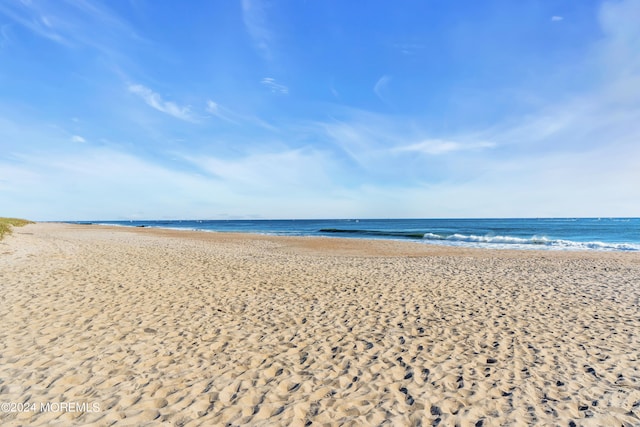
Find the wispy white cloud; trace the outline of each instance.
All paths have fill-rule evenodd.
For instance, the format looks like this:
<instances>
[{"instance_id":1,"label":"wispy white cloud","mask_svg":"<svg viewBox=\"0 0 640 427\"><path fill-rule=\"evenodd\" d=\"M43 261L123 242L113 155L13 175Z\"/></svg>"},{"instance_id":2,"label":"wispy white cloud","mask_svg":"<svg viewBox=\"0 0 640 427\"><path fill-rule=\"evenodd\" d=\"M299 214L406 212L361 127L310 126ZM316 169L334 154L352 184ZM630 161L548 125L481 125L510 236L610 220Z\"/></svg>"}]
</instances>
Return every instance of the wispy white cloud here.
<instances>
[{"instance_id":1,"label":"wispy white cloud","mask_svg":"<svg viewBox=\"0 0 640 427\"><path fill-rule=\"evenodd\" d=\"M4 48L6 46L10 43L11 39L10 34L10 28L9 24L3 24L5 25L0 25L0 49Z\"/></svg>"},{"instance_id":2,"label":"wispy white cloud","mask_svg":"<svg viewBox=\"0 0 640 427\"><path fill-rule=\"evenodd\" d=\"M340 120L333 118L324 122L316 122L311 124L311 131L320 133L325 141L330 142L336 150L341 152L352 162L364 169L375 168L376 153L386 144L394 146L393 137L389 138L389 134L393 134L393 124L387 122L385 117L365 112L355 111L348 116Z\"/></svg>"},{"instance_id":3,"label":"wispy white cloud","mask_svg":"<svg viewBox=\"0 0 640 427\"><path fill-rule=\"evenodd\" d=\"M241 193L255 195L263 195L267 194L276 195L285 192L290 196L294 193L307 192L313 189L328 189L332 187L331 179L332 161L327 153L306 148L294 149L285 148L278 150L272 150L264 152L249 152L234 158L224 158L209 156L187 156L186 159L222 181L228 186Z\"/></svg>"},{"instance_id":4,"label":"wispy white cloud","mask_svg":"<svg viewBox=\"0 0 640 427\"><path fill-rule=\"evenodd\" d=\"M7 16L15 22L23 26L39 36L46 38L57 43L69 46L71 43L69 39L61 33L63 24L54 17L46 14L48 11L44 9L41 5L30 2L2 2L0 5L0 12Z\"/></svg>"},{"instance_id":5,"label":"wispy white cloud","mask_svg":"<svg viewBox=\"0 0 640 427\"><path fill-rule=\"evenodd\" d=\"M232 112L216 103L216 102L211 100L207 100L206 107L206 111L210 114L218 118L231 123L239 124L238 121L231 118L236 115Z\"/></svg>"},{"instance_id":6,"label":"wispy white cloud","mask_svg":"<svg viewBox=\"0 0 640 427\"><path fill-rule=\"evenodd\" d=\"M211 100L208 100L207 103L206 110L210 113L217 116L218 115L220 114L220 109L219 104Z\"/></svg>"},{"instance_id":7,"label":"wispy white cloud","mask_svg":"<svg viewBox=\"0 0 640 427\"><path fill-rule=\"evenodd\" d=\"M38 220L108 219L126 219L139 217L174 218L212 217L221 210L216 197L221 197L225 200L236 201L233 194L221 183L195 173L179 170L126 153L107 149L100 149L84 145L80 149L65 153L57 152L48 153L46 158L39 154L24 154L19 156L19 162L7 163L0 158L0 197L8 202L2 206L10 212ZM73 188L73 191L59 191L66 188ZM180 195L180 203L176 202L176 195ZM68 206L74 206L71 212Z\"/></svg>"},{"instance_id":8,"label":"wispy white cloud","mask_svg":"<svg viewBox=\"0 0 640 427\"><path fill-rule=\"evenodd\" d=\"M128 90L142 99L151 107L159 111L185 121L194 122L196 121L188 106L182 107L170 101L164 101L159 94L144 86L139 84L132 84L128 86Z\"/></svg>"},{"instance_id":9,"label":"wispy white cloud","mask_svg":"<svg viewBox=\"0 0 640 427\"><path fill-rule=\"evenodd\" d=\"M439 139L428 139L415 144L406 145L395 148L394 151L399 152L411 152L432 155L438 155L461 151L472 151L493 148L497 145L495 143L482 141L480 142L464 143L455 141Z\"/></svg>"},{"instance_id":10,"label":"wispy white cloud","mask_svg":"<svg viewBox=\"0 0 640 427\"><path fill-rule=\"evenodd\" d=\"M86 141L86 139L81 136L77 135L73 135L71 138L71 141L77 143L85 143Z\"/></svg>"},{"instance_id":11,"label":"wispy white cloud","mask_svg":"<svg viewBox=\"0 0 640 427\"><path fill-rule=\"evenodd\" d=\"M398 51L404 55L414 55L425 49L425 45L423 43L409 42L402 42L400 43L393 43L390 45L393 49Z\"/></svg>"},{"instance_id":12,"label":"wispy white cloud","mask_svg":"<svg viewBox=\"0 0 640 427\"><path fill-rule=\"evenodd\" d=\"M490 155L487 150L498 146L481 133L475 134L471 132L441 137L425 128L411 118L349 109L342 112L340 120L333 119L322 123L313 124L326 135L321 140L326 144L330 144L344 168L350 171L349 182L366 182L380 185L409 186L447 179L458 181L464 180L485 168L485 159Z\"/></svg>"},{"instance_id":13,"label":"wispy white cloud","mask_svg":"<svg viewBox=\"0 0 640 427\"><path fill-rule=\"evenodd\" d=\"M37 138L44 142L41 150L25 150L9 157L0 155L0 199L6 212L35 220L114 219L147 218L199 218L294 217L311 217L321 212L324 206L332 206L336 213L350 216L353 205L357 203L336 184L335 163L328 153L308 148L292 149L281 147L266 151L245 152L231 158L201 153L187 152L157 153L153 160L112 147L97 147L89 145L70 146L68 151L55 148L50 134L41 132L22 136ZM73 188L73 191L59 192L65 188ZM289 206L293 196L297 203ZM3 127L0 119L0 135ZM288 206L285 213L282 206Z\"/></svg>"},{"instance_id":14,"label":"wispy white cloud","mask_svg":"<svg viewBox=\"0 0 640 427\"><path fill-rule=\"evenodd\" d=\"M56 147L59 149L68 146L73 146L71 139L73 132L55 125L34 120L31 115L25 114L19 118L11 117L19 114L6 108L0 102L0 157L3 155L10 155L31 149L40 151L50 147Z\"/></svg>"},{"instance_id":15,"label":"wispy white cloud","mask_svg":"<svg viewBox=\"0 0 640 427\"><path fill-rule=\"evenodd\" d=\"M71 47L81 45L90 46L112 57L120 55L120 48L114 48L114 43L121 46L123 41L144 41L136 32L130 24L99 3L88 1L60 2L53 3L28 1L13 1L11 2L0 2L0 13L5 15L15 22L39 36L63 46Z\"/></svg>"},{"instance_id":16,"label":"wispy white cloud","mask_svg":"<svg viewBox=\"0 0 640 427\"><path fill-rule=\"evenodd\" d=\"M95 66L99 63L100 71L107 70L126 83L127 79L125 70L141 70L141 54L152 44L139 35L135 27L122 15L109 8L110 3L93 0L61 1L54 2L21 0L23 1L0 1L0 17L8 17L11 26L1 28L0 48L7 43L7 29L26 30L34 35L52 43L57 48L67 49L70 56L81 58L89 66ZM22 37L11 37L10 42L17 49L31 49ZM84 71L79 68L73 77L82 77L85 81L101 79L100 73L81 76ZM69 66L62 58L59 64ZM89 61L85 58L90 56L95 59ZM154 55L161 50L156 47ZM94 53L87 53L90 49Z\"/></svg>"},{"instance_id":17,"label":"wispy white cloud","mask_svg":"<svg viewBox=\"0 0 640 427\"><path fill-rule=\"evenodd\" d=\"M638 25L638 16L640 16L640 0L628 0L627 1L611 2L604 3L599 14L599 21L605 35L604 39L597 47L596 55L601 67L600 71L606 73L609 84L610 95L621 101L630 102L637 105L638 96L640 92L640 51L638 47L640 43L640 25Z\"/></svg>"},{"instance_id":18,"label":"wispy white cloud","mask_svg":"<svg viewBox=\"0 0 640 427\"><path fill-rule=\"evenodd\" d=\"M88 16L92 21L97 22L104 26L112 34L117 33L125 35L129 38L138 40L139 41L145 41L138 33L135 28L126 21L106 7L102 4L109 4L109 2L105 2L101 3L96 1L82 0L76 1L72 5L86 17Z\"/></svg>"},{"instance_id":19,"label":"wispy white cloud","mask_svg":"<svg viewBox=\"0 0 640 427\"><path fill-rule=\"evenodd\" d=\"M554 22L559 22L564 20L564 17L555 15L551 17L551 21Z\"/></svg>"},{"instance_id":20,"label":"wispy white cloud","mask_svg":"<svg viewBox=\"0 0 640 427\"><path fill-rule=\"evenodd\" d=\"M386 75L383 75L383 76L379 78L373 88L373 90L377 97L381 99L384 103L385 101L384 94L391 79L391 77Z\"/></svg>"},{"instance_id":21,"label":"wispy white cloud","mask_svg":"<svg viewBox=\"0 0 640 427\"><path fill-rule=\"evenodd\" d=\"M273 34L268 25L266 9L267 5L263 0L242 0L242 4L243 19L246 29L253 41L257 49L265 60L272 60L272 50L271 46L273 41Z\"/></svg>"},{"instance_id":22,"label":"wispy white cloud","mask_svg":"<svg viewBox=\"0 0 640 427\"><path fill-rule=\"evenodd\" d=\"M270 131L275 131L278 129L266 121L254 115L240 113L222 105L210 99L206 102L206 112L217 118L236 125L253 126L261 128Z\"/></svg>"},{"instance_id":23,"label":"wispy white cloud","mask_svg":"<svg viewBox=\"0 0 640 427\"><path fill-rule=\"evenodd\" d=\"M273 93L279 94L283 94L285 95L289 93L289 88L286 86L279 83L277 83L275 79L270 77L266 77L261 80L261 84L262 84L266 87Z\"/></svg>"}]
</instances>

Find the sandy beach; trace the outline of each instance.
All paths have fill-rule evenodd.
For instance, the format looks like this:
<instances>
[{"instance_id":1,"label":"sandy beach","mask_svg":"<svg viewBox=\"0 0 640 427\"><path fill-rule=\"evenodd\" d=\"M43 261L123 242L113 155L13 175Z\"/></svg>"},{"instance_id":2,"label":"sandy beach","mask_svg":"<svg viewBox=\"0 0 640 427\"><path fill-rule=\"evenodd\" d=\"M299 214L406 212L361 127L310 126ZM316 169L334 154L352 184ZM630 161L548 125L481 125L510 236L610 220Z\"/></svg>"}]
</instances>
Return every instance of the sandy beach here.
<instances>
[{"instance_id":1,"label":"sandy beach","mask_svg":"<svg viewBox=\"0 0 640 427\"><path fill-rule=\"evenodd\" d=\"M0 424L4 426L73 425L272 426L398 425L447 426L640 426L640 253L477 250L450 248L406 242L248 235L60 224L35 224L16 229L0 242Z\"/></svg>"}]
</instances>

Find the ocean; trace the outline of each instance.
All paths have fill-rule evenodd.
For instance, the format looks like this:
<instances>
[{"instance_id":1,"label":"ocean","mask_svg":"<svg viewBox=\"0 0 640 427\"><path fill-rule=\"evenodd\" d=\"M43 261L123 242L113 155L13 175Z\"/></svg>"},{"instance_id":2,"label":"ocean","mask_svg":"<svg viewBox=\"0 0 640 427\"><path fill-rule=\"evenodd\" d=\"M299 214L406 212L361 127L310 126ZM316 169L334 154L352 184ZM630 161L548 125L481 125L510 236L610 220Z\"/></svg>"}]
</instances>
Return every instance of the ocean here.
<instances>
[{"instance_id":1,"label":"ocean","mask_svg":"<svg viewBox=\"0 0 640 427\"><path fill-rule=\"evenodd\" d=\"M640 218L543 218L519 219L334 219L312 220L141 220L119 221L82 221L74 222L137 227L150 227L221 232L236 232L291 236L323 236L328 237L408 240L440 245L481 248L512 249L585 250L608 251L640 251Z\"/></svg>"}]
</instances>

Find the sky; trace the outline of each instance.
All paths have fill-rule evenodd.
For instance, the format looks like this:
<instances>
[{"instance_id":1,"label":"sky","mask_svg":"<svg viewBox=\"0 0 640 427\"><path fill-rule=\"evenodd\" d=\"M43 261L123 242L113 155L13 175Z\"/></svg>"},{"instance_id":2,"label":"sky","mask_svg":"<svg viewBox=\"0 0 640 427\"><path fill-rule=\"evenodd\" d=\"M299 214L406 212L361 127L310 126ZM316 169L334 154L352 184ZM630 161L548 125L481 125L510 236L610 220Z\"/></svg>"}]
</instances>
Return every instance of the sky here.
<instances>
[{"instance_id":1,"label":"sky","mask_svg":"<svg viewBox=\"0 0 640 427\"><path fill-rule=\"evenodd\" d=\"M295 0L191 1L115 0L0 0L0 215L42 220L325 218L431 218L640 216L640 0L499 0L473 1L423 0L389 1Z\"/></svg>"}]
</instances>

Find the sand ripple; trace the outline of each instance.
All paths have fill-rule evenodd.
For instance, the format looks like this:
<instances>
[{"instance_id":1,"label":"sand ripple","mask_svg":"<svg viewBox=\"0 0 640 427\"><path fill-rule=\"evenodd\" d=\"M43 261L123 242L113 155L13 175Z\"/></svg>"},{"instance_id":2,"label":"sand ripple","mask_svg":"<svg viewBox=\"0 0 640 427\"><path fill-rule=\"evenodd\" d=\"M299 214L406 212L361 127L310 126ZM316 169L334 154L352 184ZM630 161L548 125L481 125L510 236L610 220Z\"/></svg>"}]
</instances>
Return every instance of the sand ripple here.
<instances>
[{"instance_id":1,"label":"sand ripple","mask_svg":"<svg viewBox=\"0 0 640 427\"><path fill-rule=\"evenodd\" d=\"M458 250L392 242L337 242L333 239L292 239L45 224L34 224L0 242L0 402L58 402L97 403L99 411L33 411L0 413L1 425L204 425L405 425L516 426L533 425L640 426L640 256L632 254L505 252Z\"/></svg>"}]
</instances>

